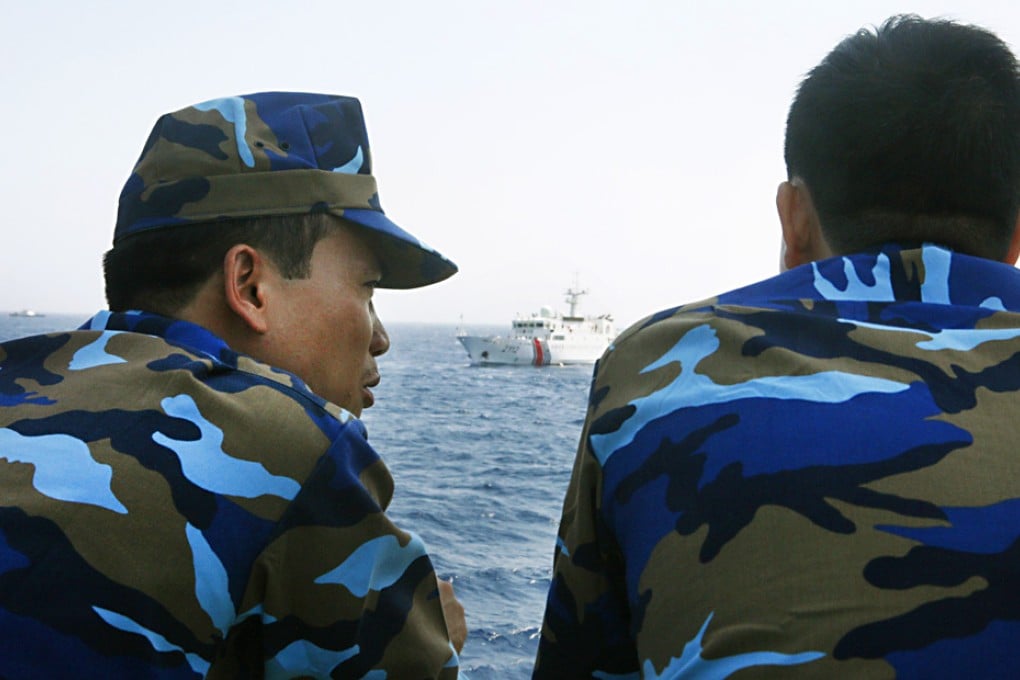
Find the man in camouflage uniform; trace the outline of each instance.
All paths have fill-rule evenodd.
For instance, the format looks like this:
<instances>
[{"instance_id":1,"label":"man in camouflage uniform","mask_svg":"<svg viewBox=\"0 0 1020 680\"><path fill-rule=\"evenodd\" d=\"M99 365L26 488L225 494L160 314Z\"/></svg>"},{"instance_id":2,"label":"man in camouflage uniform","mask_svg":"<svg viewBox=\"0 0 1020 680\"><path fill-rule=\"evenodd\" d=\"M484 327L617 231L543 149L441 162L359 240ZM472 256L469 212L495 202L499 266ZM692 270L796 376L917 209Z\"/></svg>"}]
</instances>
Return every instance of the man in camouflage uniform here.
<instances>
[{"instance_id":1,"label":"man in camouflage uniform","mask_svg":"<svg viewBox=\"0 0 1020 680\"><path fill-rule=\"evenodd\" d=\"M1020 677L1020 417L1020 272L1016 270L1020 149L1020 85L1016 61L1006 45L986 31L954 23L899 17L844 39L804 81L789 113L786 142L788 177L777 193L785 246L785 273L748 287L650 316L623 333L597 365L585 427L564 507L535 677L661 678Z\"/></svg>"},{"instance_id":2,"label":"man in camouflage uniform","mask_svg":"<svg viewBox=\"0 0 1020 680\"><path fill-rule=\"evenodd\" d=\"M110 310L99 313L80 330L10 341L0 350L0 678L455 677L464 633L463 610L436 575L421 539L395 526L384 513L393 491L392 478L367 439L359 414L373 402L371 388L380 380L375 360L390 344L371 302L374 287L410 288L442 281L457 267L388 220L379 206L360 103L354 98L299 93L263 93L206 102L159 119L121 196L114 246L104 259Z\"/></svg>"}]
</instances>

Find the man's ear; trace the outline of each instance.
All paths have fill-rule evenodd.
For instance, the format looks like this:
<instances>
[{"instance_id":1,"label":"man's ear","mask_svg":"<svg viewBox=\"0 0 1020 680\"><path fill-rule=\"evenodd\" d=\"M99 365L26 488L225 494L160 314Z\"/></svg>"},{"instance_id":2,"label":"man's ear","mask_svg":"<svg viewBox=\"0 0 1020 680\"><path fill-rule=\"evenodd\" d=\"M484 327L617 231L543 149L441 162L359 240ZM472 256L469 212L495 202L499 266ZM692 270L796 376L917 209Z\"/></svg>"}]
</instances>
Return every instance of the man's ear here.
<instances>
[{"instance_id":1,"label":"man's ear","mask_svg":"<svg viewBox=\"0 0 1020 680\"><path fill-rule=\"evenodd\" d=\"M1006 257L1002 261L1011 265L1015 265L1020 257L1020 215L1018 215L1014 230Z\"/></svg>"},{"instance_id":2,"label":"man's ear","mask_svg":"<svg viewBox=\"0 0 1020 680\"><path fill-rule=\"evenodd\" d=\"M776 204L781 226L784 246L781 265L787 269L830 256L832 253L822 234L820 222L807 186L800 178L794 178L779 185L776 198Z\"/></svg>"},{"instance_id":3,"label":"man's ear","mask_svg":"<svg viewBox=\"0 0 1020 680\"><path fill-rule=\"evenodd\" d=\"M269 328L267 290L267 279L272 273L271 266L265 257L256 249L246 244L237 244L228 250L223 260L224 298L228 307L247 328L259 334L265 334Z\"/></svg>"}]
</instances>

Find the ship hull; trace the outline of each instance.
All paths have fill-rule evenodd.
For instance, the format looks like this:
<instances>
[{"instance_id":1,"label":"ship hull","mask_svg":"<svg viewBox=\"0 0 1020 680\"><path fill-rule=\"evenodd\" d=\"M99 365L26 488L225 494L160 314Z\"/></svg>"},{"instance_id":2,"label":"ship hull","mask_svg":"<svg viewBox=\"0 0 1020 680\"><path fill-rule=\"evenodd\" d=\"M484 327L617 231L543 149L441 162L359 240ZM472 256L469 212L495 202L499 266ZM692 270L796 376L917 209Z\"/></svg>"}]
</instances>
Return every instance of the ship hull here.
<instances>
[{"instance_id":1,"label":"ship hull","mask_svg":"<svg viewBox=\"0 0 1020 680\"><path fill-rule=\"evenodd\" d=\"M592 342L584 343L571 342L570 344L542 338L518 338L495 336L482 337L461 335L458 339L467 351L472 364L481 365L504 365L527 366L593 364L601 355L608 345L608 339L593 338Z\"/></svg>"}]
</instances>

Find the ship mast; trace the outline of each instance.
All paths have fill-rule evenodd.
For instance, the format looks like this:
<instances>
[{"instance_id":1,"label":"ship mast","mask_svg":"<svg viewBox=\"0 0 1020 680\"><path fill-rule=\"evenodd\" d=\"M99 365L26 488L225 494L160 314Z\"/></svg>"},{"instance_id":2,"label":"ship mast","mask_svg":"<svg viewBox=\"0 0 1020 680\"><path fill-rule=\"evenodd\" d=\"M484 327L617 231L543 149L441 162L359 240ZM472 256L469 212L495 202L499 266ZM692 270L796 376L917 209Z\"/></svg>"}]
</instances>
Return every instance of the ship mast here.
<instances>
[{"instance_id":1,"label":"ship mast","mask_svg":"<svg viewBox=\"0 0 1020 680\"><path fill-rule=\"evenodd\" d=\"M569 317L576 317L576 307L580 296L585 295L589 292L579 288L577 276L575 275L573 286L566 291L566 301L570 308Z\"/></svg>"}]
</instances>

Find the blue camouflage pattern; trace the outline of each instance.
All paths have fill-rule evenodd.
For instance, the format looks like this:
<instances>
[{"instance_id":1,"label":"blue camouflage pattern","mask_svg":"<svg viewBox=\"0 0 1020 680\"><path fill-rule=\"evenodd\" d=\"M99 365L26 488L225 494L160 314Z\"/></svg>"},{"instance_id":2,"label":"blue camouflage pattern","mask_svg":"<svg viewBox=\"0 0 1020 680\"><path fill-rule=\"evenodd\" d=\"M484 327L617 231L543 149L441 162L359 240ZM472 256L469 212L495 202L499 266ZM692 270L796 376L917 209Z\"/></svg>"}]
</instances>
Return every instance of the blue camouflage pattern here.
<instances>
[{"instance_id":1,"label":"blue camouflage pattern","mask_svg":"<svg viewBox=\"0 0 1020 680\"><path fill-rule=\"evenodd\" d=\"M868 252L811 263L737 291L649 316L623 333L596 366L584 429L563 510L535 678L653 678L1020 677L1020 458L1016 454L1020 429L1020 273L1014 267L929 246L887 245Z\"/></svg>"},{"instance_id":2,"label":"blue camouflage pattern","mask_svg":"<svg viewBox=\"0 0 1020 680\"><path fill-rule=\"evenodd\" d=\"M139 233L194 224L213 229L224 220L265 216L328 214L342 218L369 236L384 269L379 287L404 289L433 284L457 273L457 265L394 223L382 210L372 166L372 157L360 100L353 97L303 92L263 92L212 100L163 115L157 121L120 196L114 244Z\"/></svg>"},{"instance_id":3,"label":"blue camouflage pattern","mask_svg":"<svg viewBox=\"0 0 1020 680\"><path fill-rule=\"evenodd\" d=\"M157 678L455 678L459 663L447 634L433 566L421 539L393 525L384 513L394 490L391 476L367 440L363 422L311 392L299 378L234 352L219 338L198 325L141 312L99 313L80 330L13 340L0 345L0 678Z\"/></svg>"}]
</instances>

